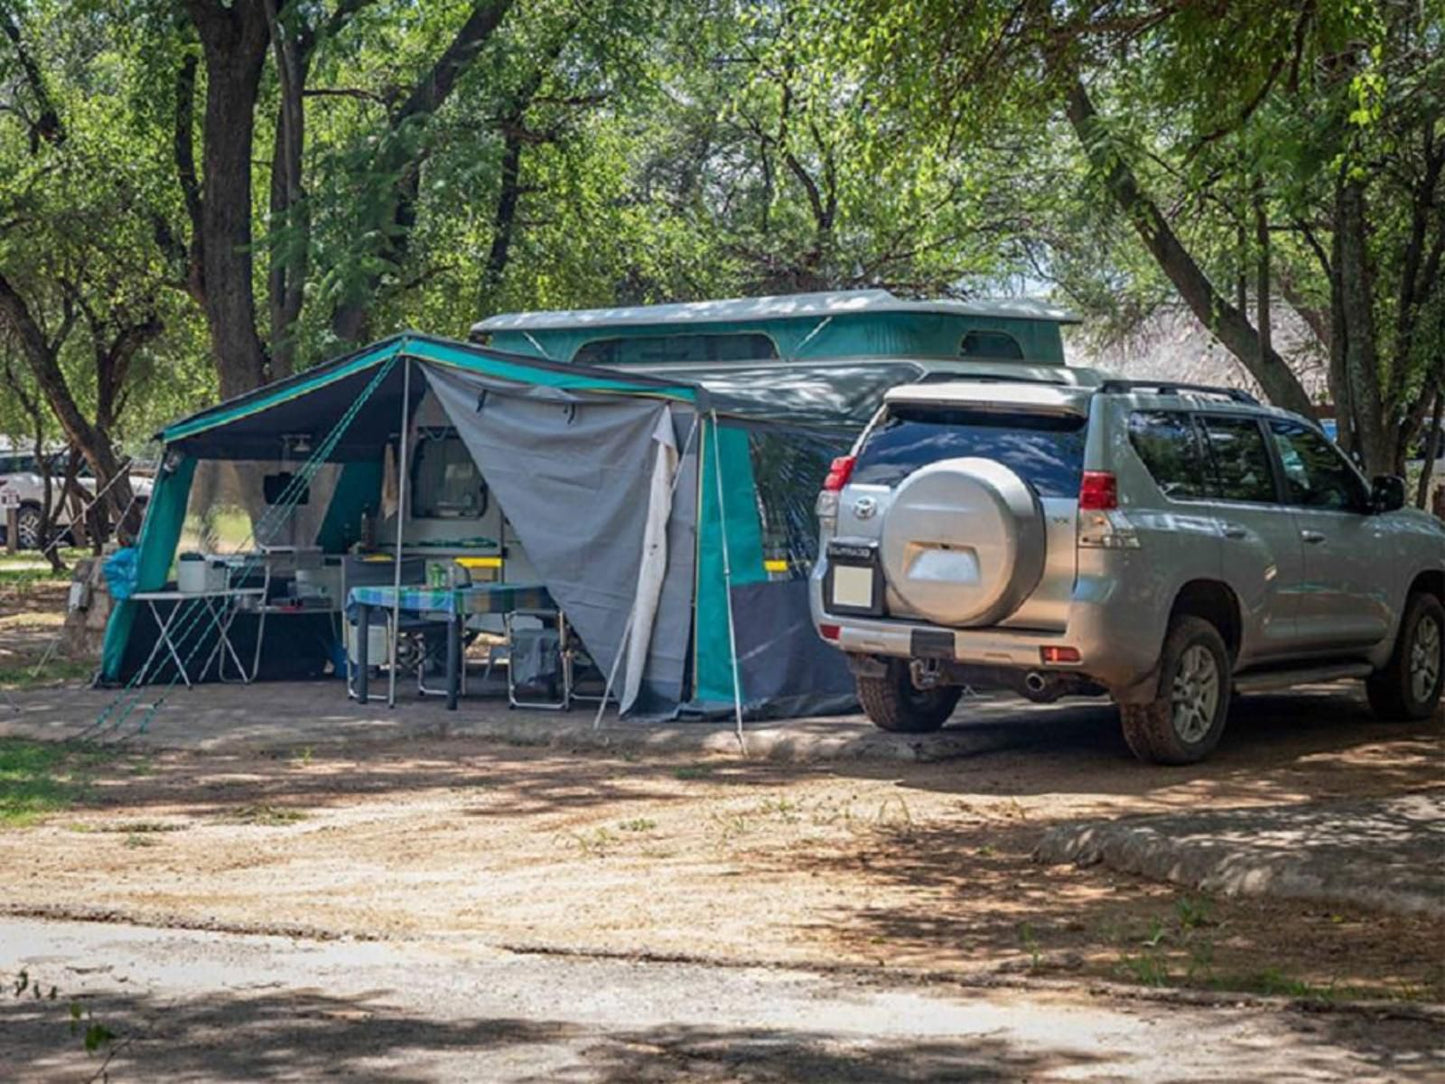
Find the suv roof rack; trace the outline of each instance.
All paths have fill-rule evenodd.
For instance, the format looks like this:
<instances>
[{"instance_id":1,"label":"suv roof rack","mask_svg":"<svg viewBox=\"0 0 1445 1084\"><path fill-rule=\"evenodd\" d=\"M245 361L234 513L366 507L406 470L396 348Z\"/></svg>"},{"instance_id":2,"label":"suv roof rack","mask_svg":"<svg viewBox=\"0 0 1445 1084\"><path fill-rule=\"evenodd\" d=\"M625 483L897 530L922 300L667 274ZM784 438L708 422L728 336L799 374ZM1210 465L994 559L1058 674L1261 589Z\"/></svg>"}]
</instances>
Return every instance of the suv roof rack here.
<instances>
[{"instance_id":1,"label":"suv roof rack","mask_svg":"<svg viewBox=\"0 0 1445 1084\"><path fill-rule=\"evenodd\" d=\"M1186 392L1217 395L1239 403L1256 406L1261 405L1255 397L1242 389L1169 381L1108 379L1100 387L1100 393L1122 393L1138 391L1153 391L1162 395L1172 395Z\"/></svg>"}]
</instances>

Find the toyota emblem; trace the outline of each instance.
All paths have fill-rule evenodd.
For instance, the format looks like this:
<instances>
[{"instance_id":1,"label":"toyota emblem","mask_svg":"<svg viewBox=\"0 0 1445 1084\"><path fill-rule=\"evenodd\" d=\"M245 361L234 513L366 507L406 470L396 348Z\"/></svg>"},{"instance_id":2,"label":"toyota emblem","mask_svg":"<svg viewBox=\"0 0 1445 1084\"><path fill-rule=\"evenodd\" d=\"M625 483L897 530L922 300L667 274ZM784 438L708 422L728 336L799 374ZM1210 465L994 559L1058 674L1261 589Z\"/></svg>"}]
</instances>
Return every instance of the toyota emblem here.
<instances>
[{"instance_id":1,"label":"toyota emblem","mask_svg":"<svg viewBox=\"0 0 1445 1084\"><path fill-rule=\"evenodd\" d=\"M871 518L877 510L877 501L872 497L864 496L857 499L853 505L853 512L857 519L864 520Z\"/></svg>"}]
</instances>

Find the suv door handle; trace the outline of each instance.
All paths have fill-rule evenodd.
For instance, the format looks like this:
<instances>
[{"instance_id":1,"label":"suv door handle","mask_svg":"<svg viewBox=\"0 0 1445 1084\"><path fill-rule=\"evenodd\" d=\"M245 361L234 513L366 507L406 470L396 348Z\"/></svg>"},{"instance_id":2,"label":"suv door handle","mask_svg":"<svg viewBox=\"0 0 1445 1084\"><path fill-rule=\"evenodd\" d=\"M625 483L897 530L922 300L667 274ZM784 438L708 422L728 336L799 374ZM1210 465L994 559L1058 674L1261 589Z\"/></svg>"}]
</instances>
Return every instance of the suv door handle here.
<instances>
[{"instance_id":1,"label":"suv door handle","mask_svg":"<svg viewBox=\"0 0 1445 1084\"><path fill-rule=\"evenodd\" d=\"M1324 542L1326 538L1325 534L1314 530L1305 529L1300 531L1300 536L1305 543L1312 544L1318 544Z\"/></svg>"},{"instance_id":2,"label":"suv door handle","mask_svg":"<svg viewBox=\"0 0 1445 1084\"><path fill-rule=\"evenodd\" d=\"M1244 527L1233 524L1225 524L1221 530L1225 538L1234 539L1243 539L1248 536L1248 532Z\"/></svg>"}]
</instances>

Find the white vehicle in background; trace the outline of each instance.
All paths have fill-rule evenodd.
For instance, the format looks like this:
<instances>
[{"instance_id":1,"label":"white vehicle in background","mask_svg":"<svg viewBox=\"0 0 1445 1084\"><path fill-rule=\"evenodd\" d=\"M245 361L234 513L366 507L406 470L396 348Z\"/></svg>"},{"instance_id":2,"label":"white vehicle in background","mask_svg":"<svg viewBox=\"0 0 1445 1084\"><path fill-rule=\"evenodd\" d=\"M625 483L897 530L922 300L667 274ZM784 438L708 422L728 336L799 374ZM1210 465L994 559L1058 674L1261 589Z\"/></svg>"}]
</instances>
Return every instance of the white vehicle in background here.
<instances>
[{"instance_id":1,"label":"white vehicle in background","mask_svg":"<svg viewBox=\"0 0 1445 1084\"><path fill-rule=\"evenodd\" d=\"M9 508L16 508L17 537L19 549L39 549L44 506L45 482L34 453L0 448L0 545L8 543ZM52 527L62 532L65 542L75 541L70 529L72 515L71 502L65 499L62 491L66 452L53 452L50 458ZM154 479L147 472L132 466L130 480L137 504L142 510L151 493ZM83 464L76 479L82 489L92 497L96 491L95 480L88 467Z\"/></svg>"}]
</instances>

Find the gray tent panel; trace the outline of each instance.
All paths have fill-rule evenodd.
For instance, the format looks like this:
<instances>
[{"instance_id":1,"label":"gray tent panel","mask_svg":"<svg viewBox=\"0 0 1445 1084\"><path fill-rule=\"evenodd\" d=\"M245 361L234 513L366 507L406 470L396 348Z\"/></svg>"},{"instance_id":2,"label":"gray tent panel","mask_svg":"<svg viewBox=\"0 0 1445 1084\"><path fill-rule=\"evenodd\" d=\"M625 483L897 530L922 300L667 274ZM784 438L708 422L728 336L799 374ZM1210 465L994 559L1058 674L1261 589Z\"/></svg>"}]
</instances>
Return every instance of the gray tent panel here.
<instances>
[{"instance_id":1,"label":"gray tent panel","mask_svg":"<svg viewBox=\"0 0 1445 1084\"><path fill-rule=\"evenodd\" d=\"M816 635L809 608L809 582L803 579L733 586L731 593L745 708L750 718L785 717L847 713L857 709L856 688L843 654Z\"/></svg>"},{"instance_id":2,"label":"gray tent panel","mask_svg":"<svg viewBox=\"0 0 1445 1084\"><path fill-rule=\"evenodd\" d=\"M636 591L655 450L654 432L670 405L677 414L677 404L643 398L579 395L552 388L527 387L442 367L423 365L431 389L472 455L535 568L604 672L609 672L619 652ZM643 683L649 704L676 704L681 696L685 670L694 561L695 505L676 497L696 486L680 479L669 528L669 559ZM690 468L695 479L696 456Z\"/></svg>"}]
</instances>

